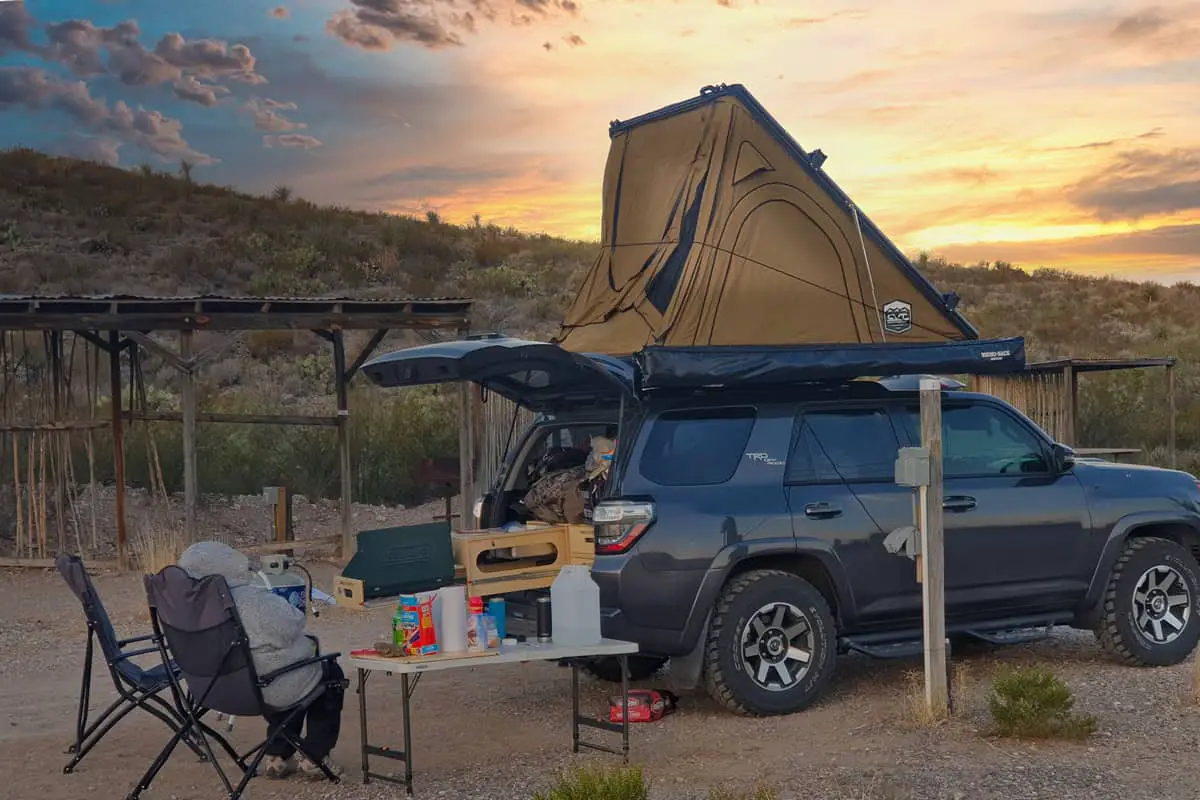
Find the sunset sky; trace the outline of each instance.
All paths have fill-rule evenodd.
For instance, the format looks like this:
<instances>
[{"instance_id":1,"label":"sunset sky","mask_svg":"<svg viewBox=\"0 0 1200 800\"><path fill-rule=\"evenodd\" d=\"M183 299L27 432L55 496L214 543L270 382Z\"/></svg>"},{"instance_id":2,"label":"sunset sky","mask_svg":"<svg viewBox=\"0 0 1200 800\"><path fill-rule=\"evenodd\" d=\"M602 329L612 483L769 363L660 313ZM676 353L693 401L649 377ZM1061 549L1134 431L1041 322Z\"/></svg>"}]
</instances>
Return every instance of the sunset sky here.
<instances>
[{"instance_id":1,"label":"sunset sky","mask_svg":"<svg viewBox=\"0 0 1200 800\"><path fill-rule=\"evenodd\" d=\"M261 192L283 183L310 200L409 213L433 209L459 223L478 213L487 221L582 239L597 238L608 124L694 95L705 84L742 82L806 149L820 148L830 157L824 168L901 248L969 262L999 260L1164 281L1200 278L1200 3L1067 0L376 0L199 0L188 3L139 0L0 0L0 146L24 145L116 163L174 169L182 158L197 163L195 178Z\"/></svg>"}]
</instances>

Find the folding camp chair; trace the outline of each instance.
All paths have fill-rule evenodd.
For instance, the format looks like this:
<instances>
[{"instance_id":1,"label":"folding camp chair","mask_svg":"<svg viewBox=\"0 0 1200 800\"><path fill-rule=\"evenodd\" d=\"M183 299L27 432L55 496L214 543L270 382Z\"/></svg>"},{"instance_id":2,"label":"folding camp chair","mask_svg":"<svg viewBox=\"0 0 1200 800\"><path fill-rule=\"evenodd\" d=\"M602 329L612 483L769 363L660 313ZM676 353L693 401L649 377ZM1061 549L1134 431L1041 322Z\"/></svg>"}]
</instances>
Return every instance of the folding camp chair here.
<instances>
[{"instance_id":1,"label":"folding camp chair","mask_svg":"<svg viewBox=\"0 0 1200 800\"><path fill-rule=\"evenodd\" d=\"M261 691L281 675L303 667L335 660L340 653L320 654L260 676L253 665L249 641L225 578L213 575L196 580L174 564L153 575L144 576L154 636L164 663L175 662L179 667L179 675L169 674L172 695L183 723L126 799L137 800L158 774L183 736L193 734L221 779L230 800L239 798L272 744L280 737L315 763L330 782L341 783L320 759L313 758L302 739L289 732L287 722L303 712L330 687L348 687L347 679L323 680L310 694L295 704L281 709L266 705ZM200 718L209 711L238 716L288 715L260 744L240 755L225 738L211 729ZM210 741L214 739L243 772L235 787L213 752ZM319 641L309 636L319 654Z\"/></svg>"},{"instance_id":2,"label":"folding camp chair","mask_svg":"<svg viewBox=\"0 0 1200 800\"><path fill-rule=\"evenodd\" d=\"M70 774L89 751L122 719L135 709L141 709L152 715L177 732L182 729L183 719L176 715L175 709L157 695L169 687L168 666L161 664L146 670L131 659L158 651L157 647L129 650L129 645L150 641L153 637L149 635L122 640L118 639L108 614L79 556L63 554L56 559L56 567L83 607L88 630L74 741L66 749L73 756L62 772ZM94 646L97 640L118 697L101 715L89 724L91 683L94 658ZM188 737L185 742L201 759L205 757L192 738Z\"/></svg>"}]
</instances>

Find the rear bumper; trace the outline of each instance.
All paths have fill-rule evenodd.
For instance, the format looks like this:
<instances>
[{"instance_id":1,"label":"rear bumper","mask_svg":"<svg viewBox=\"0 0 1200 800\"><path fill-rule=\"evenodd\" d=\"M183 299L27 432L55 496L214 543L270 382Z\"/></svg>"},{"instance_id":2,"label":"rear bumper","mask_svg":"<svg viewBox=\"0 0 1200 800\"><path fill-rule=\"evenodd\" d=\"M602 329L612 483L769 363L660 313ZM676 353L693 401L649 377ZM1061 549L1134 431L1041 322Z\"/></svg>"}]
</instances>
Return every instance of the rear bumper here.
<instances>
[{"instance_id":1,"label":"rear bumper","mask_svg":"<svg viewBox=\"0 0 1200 800\"><path fill-rule=\"evenodd\" d=\"M620 609L601 608L601 634L606 638L635 642L639 645L639 654L667 657L685 655L690 649L683 645L683 632L644 627L632 625Z\"/></svg>"},{"instance_id":2,"label":"rear bumper","mask_svg":"<svg viewBox=\"0 0 1200 800\"><path fill-rule=\"evenodd\" d=\"M685 644L685 631L680 631L648 627L632 624L628 615L621 609L610 604L608 591L611 577L619 580L619 575L607 575L602 571L593 571L593 578L601 587L601 632L605 638L636 642L641 654L668 657L684 655L692 649ZM536 637L536 596L549 594L548 590L516 593L505 596L506 608L506 635L511 636L523 636L531 640Z\"/></svg>"},{"instance_id":3,"label":"rear bumper","mask_svg":"<svg viewBox=\"0 0 1200 800\"><path fill-rule=\"evenodd\" d=\"M653 575L648 576L634 553L597 556L591 574L599 589L601 609L601 628L603 637L637 643L642 654L669 657L686 654L691 648L683 645L685 631L645 625L647 621L659 621L656 614L630 614L628 609L643 607L630 596L655 583ZM659 582L656 587L660 593L667 585Z\"/></svg>"}]
</instances>

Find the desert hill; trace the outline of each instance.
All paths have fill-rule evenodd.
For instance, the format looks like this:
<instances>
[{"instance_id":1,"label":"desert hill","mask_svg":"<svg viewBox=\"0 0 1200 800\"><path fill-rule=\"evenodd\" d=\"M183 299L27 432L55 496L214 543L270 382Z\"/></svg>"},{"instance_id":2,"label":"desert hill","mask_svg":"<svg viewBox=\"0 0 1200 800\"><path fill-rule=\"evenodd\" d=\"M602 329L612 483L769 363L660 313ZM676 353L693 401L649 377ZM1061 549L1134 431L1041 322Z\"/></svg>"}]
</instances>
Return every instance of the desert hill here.
<instances>
[{"instance_id":1,"label":"desert hill","mask_svg":"<svg viewBox=\"0 0 1200 800\"><path fill-rule=\"evenodd\" d=\"M143 169L125 170L18 149L0 153L0 293L81 294L101 293L392 296L467 296L477 300L475 327L542 338L554 333L575 284L593 257L595 244L527 234L483 223L451 226L431 214L424 220L315 205L281 186L265 198L191 181L186 168L176 175ZM1198 382L1193 365L1200 359L1200 288L1187 283L1170 287L1042 270L1029 272L1001 263L960 267L922 254L915 263L941 291L958 291L963 312L986 336L1025 335L1030 358L1178 355L1179 446L1185 451L1200 447L1200 407L1190 402ZM251 334L202 374L201 408L212 410L324 407L328 402L329 354L313 335L266 332ZM454 452L453 409L446 395L431 391L381 394L365 406L354 431L357 464L356 493L369 502L411 501L417 491L407 476L414 458ZM335 491L332 439L327 431L207 426L203 432L202 486L210 492L257 492L272 471L311 495ZM1083 444L1144 447L1156 459L1166 438L1164 381L1157 371L1084 377L1081 386ZM136 435L156 435L167 486L177 486L179 460L170 426ZM171 369L148 367L159 403L172 405ZM148 480L148 466L134 441L129 448L133 482ZM1183 468L1200 467L1184 452Z\"/></svg>"}]
</instances>

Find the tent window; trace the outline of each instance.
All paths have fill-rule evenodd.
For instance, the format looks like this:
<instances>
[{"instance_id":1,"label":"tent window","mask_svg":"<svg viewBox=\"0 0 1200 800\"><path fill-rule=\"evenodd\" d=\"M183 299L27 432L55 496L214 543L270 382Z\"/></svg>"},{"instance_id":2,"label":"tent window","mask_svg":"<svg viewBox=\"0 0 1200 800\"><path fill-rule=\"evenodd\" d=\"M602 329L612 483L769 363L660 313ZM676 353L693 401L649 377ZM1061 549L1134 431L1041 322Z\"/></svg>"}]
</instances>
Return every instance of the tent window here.
<instances>
[{"instance_id":1,"label":"tent window","mask_svg":"<svg viewBox=\"0 0 1200 800\"><path fill-rule=\"evenodd\" d=\"M721 484L730 480L742 459L757 415L752 407L663 413L656 419L648 436L639 464L640 474L654 483L666 486L692 486Z\"/></svg>"}]
</instances>

